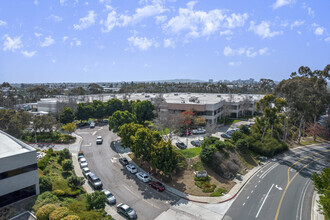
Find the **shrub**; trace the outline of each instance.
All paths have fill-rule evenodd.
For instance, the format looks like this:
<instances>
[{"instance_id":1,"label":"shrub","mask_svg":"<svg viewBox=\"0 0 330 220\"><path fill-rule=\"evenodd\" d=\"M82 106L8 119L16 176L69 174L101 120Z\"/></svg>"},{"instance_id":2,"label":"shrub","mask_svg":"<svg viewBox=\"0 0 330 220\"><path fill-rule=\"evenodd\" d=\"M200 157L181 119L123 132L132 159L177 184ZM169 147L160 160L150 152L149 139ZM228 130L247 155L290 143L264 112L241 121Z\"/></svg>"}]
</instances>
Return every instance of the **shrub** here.
<instances>
[{"instance_id":1,"label":"shrub","mask_svg":"<svg viewBox=\"0 0 330 220\"><path fill-rule=\"evenodd\" d=\"M215 192L214 191L216 187L216 185L212 184L211 184L208 182L203 182L202 186L203 192L207 193L211 192Z\"/></svg>"},{"instance_id":2,"label":"shrub","mask_svg":"<svg viewBox=\"0 0 330 220\"><path fill-rule=\"evenodd\" d=\"M67 159L62 162L62 167L63 171L72 171L73 169L73 164L71 159Z\"/></svg>"},{"instance_id":3,"label":"shrub","mask_svg":"<svg viewBox=\"0 0 330 220\"><path fill-rule=\"evenodd\" d=\"M57 190L52 191L53 194L59 197L62 196L66 195L64 194L66 193L62 190L57 189Z\"/></svg>"},{"instance_id":4,"label":"shrub","mask_svg":"<svg viewBox=\"0 0 330 220\"><path fill-rule=\"evenodd\" d=\"M249 134L251 133L248 125L242 125L240 126L240 130L243 134L247 135L251 135Z\"/></svg>"},{"instance_id":5,"label":"shrub","mask_svg":"<svg viewBox=\"0 0 330 220\"><path fill-rule=\"evenodd\" d=\"M72 176L68 178L68 184L70 187L75 189L80 187L85 183L85 179L82 177Z\"/></svg>"},{"instance_id":6,"label":"shrub","mask_svg":"<svg viewBox=\"0 0 330 220\"><path fill-rule=\"evenodd\" d=\"M226 146L225 148L228 150L232 150L236 148L235 147L230 141L226 141L224 142Z\"/></svg>"},{"instance_id":7,"label":"shrub","mask_svg":"<svg viewBox=\"0 0 330 220\"><path fill-rule=\"evenodd\" d=\"M243 139L239 139L236 143L236 147L237 147L242 150L247 150L248 148L248 144L247 140Z\"/></svg>"},{"instance_id":8,"label":"shrub","mask_svg":"<svg viewBox=\"0 0 330 220\"><path fill-rule=\"evenodd\" d=\"M208 164L211 162L215 152L216 152L216 148L212 146L204 146L202 149L201 154L200 152L200 157L202 161Z\"/></svg>"},{"instance_id":9,"label":"shrub","mask_svg":"<svg viewBox=\"0 0 330 220\"><path fill-rule=\"evenodd\" d=\"M217 197L222 196L222 194L227 192L227 190L222 188L219 188L209 196L213 197Z\"/></svg>"},{"instance_id":10,"label":"shrub","mask_svg":"<svg viewBox=\"0 0 330 220\"><path fill-rule=\"evenodd\" d=\"M197 181L202 181L203 182L211 180L210 179L210 177L209 176L205 177L196 177L195 175L194 180Z\"/></svg>"},{"instance_id":11,"label":"shrub","mask_svg":"<svg viewBox=\"0 0 330 220\"><path fill-rule=\"evenodd\" d=\"M52 204L49 204L45 205L38 209L37 213L36 214L37 219L40 220L48 220L49 218L50 213L54 211L57 207L56 205Z\"/></svg>"},{"instance_id":12,"label":"shrub","mask_svg":"<svg viewBox=\"0 0 330 220\"><path fill-rule=\"evenodd\" d=\"M61 220L80 220L79 216L73 215L69 215L64 218Z\"/></svg>"},{"instance_id":13,"label":"shrub","mask_svg":"<svg viewBox=\"0 0 330 220\"><path fill-rule=\"evenodd\" d=\"M106 195L102 192L96 191L92 193L87 195L87 206L89 210L94 209L104 209L105 207L105 203L107 200Z\"/></svg>"},{"instance_id":14,"label":"shrub","mask_svg":"<svg viewBox=\"0 0 330 220\"><path fill-rule=\"evenodd\" d=\"M52 194L51 192L47 191L43 193L38 196L34 206L33 205L33 210L36 211L41 207L47 204L54 203L52 204L57 203L59 202L59 200L57 196Z\"/></svg>"},{"instance_id":15,"label":"shrub","mask_svg":"<svg viewBox=\"0 0 330 220\"><path fill-rule=\"evenodd\" d=\"M223 150L226 146L226 144L222 141L216 141L214 145L215 145L215 146L218 150L219 151Z\"/></svg>"},{"instance_id":16,"label":"shrub","mask_svg":"<svg viewBox=\"0 0 330 220\"><path fill-rule=\"evenodd\" d=\"M52 189L52 183L49 177L45 176L41 176L40 178L39 176L39 181L40 193L42 193L46 191L51 191Z\"/></svg>"},{"instance_id":17,"label":"shrub","mask_svg":"<svg viewBox=\"0 0 330 220\"><path fill-rule=\"evenodd\" d=\"M87 203L86 199L83 199L85 200L75 201L68 205L69 210L70 210L75 213L79 214L80 212L87 211Z\"/></svg>"},{"instance_id":18,"label":"shrub","mask_svg":"<svg viewBox=\"0 0 330 220\"><path fill-rule=\"evenodd\" d=\"M69 211L70 212L68 208L64 207L60 207L56 209L49 215L49 220L58 220L62 219L68 215L69 215Z\"/></svg>"},{"instance_id":19,"label":"shrub","mask_svg":"<svg viewBox=\"0 0 330 220\"><path fill-rule=\"evenodd\" d=\"M243 133L239 131L235 131L231 136L231 138L235 143L239 140L244 138L244 134Z\"/></svg>"}]
</instances>

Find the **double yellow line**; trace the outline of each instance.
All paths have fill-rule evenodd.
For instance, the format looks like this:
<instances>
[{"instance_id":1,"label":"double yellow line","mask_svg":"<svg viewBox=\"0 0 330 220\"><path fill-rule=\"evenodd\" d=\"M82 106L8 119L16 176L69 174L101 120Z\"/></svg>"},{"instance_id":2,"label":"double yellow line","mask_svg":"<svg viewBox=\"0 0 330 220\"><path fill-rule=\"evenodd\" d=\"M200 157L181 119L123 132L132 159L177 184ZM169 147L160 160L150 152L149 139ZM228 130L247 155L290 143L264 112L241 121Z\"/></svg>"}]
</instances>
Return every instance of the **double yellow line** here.
<instances>
[{"instance_id":1,"label":"double yellow line","mask_svg":"<svg viewBox=\"0 0 330 220\"><path fill-rule=\"evenodd\" d=\"M329 150L321 152L312 154L301 159L292 164L288 169L287 173L288 177L288 182L283 193L279 204L278 207L274 220L277 220L284 197L290 185L295 178L301 171L312 163L313 163L325 157L326 157L326 155L321 157L319 157L313 160L307 164L302 167L292 178L290 181L290 169L295 165L301 161L306 160L306 159L315 155L316 155L330 151L330 150Z\"/></svg>"}]
</instances>

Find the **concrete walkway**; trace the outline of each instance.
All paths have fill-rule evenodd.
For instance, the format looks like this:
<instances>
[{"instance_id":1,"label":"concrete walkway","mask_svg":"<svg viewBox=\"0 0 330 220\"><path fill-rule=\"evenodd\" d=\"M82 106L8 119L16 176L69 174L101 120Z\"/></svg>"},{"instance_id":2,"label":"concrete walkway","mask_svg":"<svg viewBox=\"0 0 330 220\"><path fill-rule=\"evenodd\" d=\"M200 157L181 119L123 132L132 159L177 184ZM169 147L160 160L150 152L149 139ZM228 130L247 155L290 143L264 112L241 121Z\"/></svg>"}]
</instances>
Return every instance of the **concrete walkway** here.
<instances>
[{"instance_id":1,"label":"concrete walkway","mask_svg":"<svg viewBox=\"0 0 330 220\"><path fill-rule=\"evenodd\" d=\"M311 220L323 220L325 219L324 215L320 213L319 208L319 202L318 204L319 198L319 193L318 195L317 191L314 191L312 200L311 215Z\"/></svg>"}]
</instances>

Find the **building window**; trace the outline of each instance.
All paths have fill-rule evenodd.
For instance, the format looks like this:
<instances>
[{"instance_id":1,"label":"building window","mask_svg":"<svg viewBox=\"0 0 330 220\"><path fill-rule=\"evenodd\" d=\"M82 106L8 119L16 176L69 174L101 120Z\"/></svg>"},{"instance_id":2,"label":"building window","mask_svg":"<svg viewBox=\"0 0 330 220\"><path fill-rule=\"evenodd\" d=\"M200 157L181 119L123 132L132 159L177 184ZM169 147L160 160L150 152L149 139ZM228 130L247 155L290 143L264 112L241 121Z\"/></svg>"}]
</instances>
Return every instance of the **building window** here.
<instances>
[{"instance_id":1,"label":"building window","mask_svg":"<svg viewBox=\"0 0 330 220\"><path fill-rule=\"evenodd\" d=\"M231 109L233 110L237 110L237 107L239 106L235 105L231 105Z\"/></svg>"},{"instance_id":2,"label":"building window","mask_svg":"<svg viewBox=\"0 0 330 220\"><path fill-rule=\"evenodd\" d=\"M35 164L33 164L23 167L8 171L0 173L0 180L8 178L14 176L24 173L29 172L35 170L37 170L38 169L37 164L36 162Z\"/></svg>"},{"instance_id":3,"label":"building window","mask_svg":"<svg viewBox=\"0 0 330 220\"><path fill-rule=\"evenodd\" d=\"M2 207L17 201L27 198L36 194L36 185L32 185L32 186L27 187L2 196L0 196L0 207Z\"/></svg>"}]
</instances>

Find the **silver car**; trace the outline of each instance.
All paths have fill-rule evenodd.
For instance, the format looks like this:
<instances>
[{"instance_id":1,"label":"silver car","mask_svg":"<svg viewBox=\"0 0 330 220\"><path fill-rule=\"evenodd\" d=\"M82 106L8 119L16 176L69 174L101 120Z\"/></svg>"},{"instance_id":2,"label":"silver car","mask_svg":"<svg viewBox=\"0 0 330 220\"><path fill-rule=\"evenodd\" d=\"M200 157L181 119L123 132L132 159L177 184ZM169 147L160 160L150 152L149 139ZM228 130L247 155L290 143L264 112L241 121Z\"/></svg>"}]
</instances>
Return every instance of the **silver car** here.
<instances>
[{"instance_id":1,"label":"silver car","mask_svg":"<svg viewBox=\"0 0 330 220\"><path fill-rule=\"evenodd\" d=\"M110 204L115 204L116 202L116 198L114 196L109 190L103 189L102 192L106 195L107 199L107 203Z\"/></svg>"}]
</instances>

